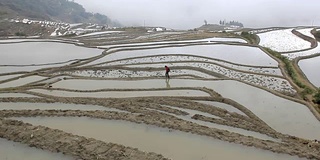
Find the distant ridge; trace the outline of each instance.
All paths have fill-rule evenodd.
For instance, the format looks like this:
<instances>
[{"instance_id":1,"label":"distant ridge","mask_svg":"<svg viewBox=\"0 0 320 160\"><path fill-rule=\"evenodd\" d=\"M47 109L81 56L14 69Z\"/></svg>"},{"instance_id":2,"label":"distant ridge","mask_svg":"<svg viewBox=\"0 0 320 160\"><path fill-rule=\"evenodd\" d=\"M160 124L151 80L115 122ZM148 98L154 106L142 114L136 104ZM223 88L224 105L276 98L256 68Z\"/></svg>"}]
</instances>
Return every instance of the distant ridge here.
<instances>
[{"instance_id":1,"label":"distant ridge","mask_svg":"<svg viewBox=\"0 0 320 160\"><path fill-rule=\"evenodd\" d=\"M82 5L79 4L72 1L66 0L0 0L0 19L9 18L25 18L41 20L46 20L62 22L73 23L92 23L104 25L116 26L120 26L120 23L116 22L112 20L108 17L104 15L97 13L93 14L93 13L86 12Z\"/></svg>"}]
</instances>

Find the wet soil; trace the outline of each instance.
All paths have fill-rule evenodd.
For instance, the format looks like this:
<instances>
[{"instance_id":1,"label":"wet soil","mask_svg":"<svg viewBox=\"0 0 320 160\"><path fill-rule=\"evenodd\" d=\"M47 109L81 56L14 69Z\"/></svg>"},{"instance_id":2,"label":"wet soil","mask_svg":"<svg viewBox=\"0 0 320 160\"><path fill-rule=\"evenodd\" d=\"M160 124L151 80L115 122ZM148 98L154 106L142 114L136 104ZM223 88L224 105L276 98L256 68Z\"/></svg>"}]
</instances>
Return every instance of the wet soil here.
<instances>
[{"instance_id":1,"label":"wet soil","mask_svg":"<svg viewBox=\"0 0 320 160\"><path fill-rule=\"evenodd\" d=\"M66 133L62 131L48 128L41 126L33 126L30 124L25 123L14 120L10 120L0 119L0 127L1 129L0 136L9 140L26 144L30 146L55 152L60 152L69 155L73 156L76 158L92 160L93 159L117 159L121 160L138 159L161 160L167 159L160 155L153 153L146 153L139 151L136 149L110 143L107 143L93 139L91 139Z\"/></svg>"},{"instance_id":2,"label":"wet soil","mask_svg":"<svg viewBox=\"0 0 320 160\"><path fill-rule=\"evenodd\" d=\"M203 135L230 142L255 147L272 151L278 153L284 153L301 157L310 158L320 158L319 149L308 147L309 141L301 138L285 135L275 131L258 118L248 113L249 118L239 114L234 113L230 113L224 110L216 108L210 109L201 104L197 104L198 108L193 109L212 114L220 117L224 120L219 120L203 116L195 115L194 119L242 128L261 133L282 140L278 142L267 140L263 140L248 136L242 135L224 130L220 130L215 128L211 128L183 120L171 115L145 108L155 108L158 103L165 102L169 105L184 108L190 108L196 103L189 100L158 98L142 98L120 99L102 99L88 98L80 100L76 98L56 98L52 99L22 98L8 98L1 101L24 101L31 102L40 101L49 103L56 102L90 104L99 105L129 111L130 113L99 111L81 111L67 110L63 111L55 110L48 110L44 111L38 110L5 110L0 112L0 117L6 118L15 117L34 117L38 116L45 117L55 116L62 117L87 117L114 120L123 120L138 123L148 124L195 134ZM26 143L33 146L33 141L26 141L26 136L31 136L33 130L35 130L36 126L32 126L29 132L25 131L26 124L22 122L14 121L6 119L2 119L1 131L5 131L0 137ZM42 142L44 146L39 146L36 148L43 148L53 146L48 140L40 140L36 142ZM61 151L68 155L77 155L79 152L72 151L72 147ZM168 111L174 114L186 114L183 112L161 108L164 112ZM74 145L82 145L83 141L76 141ZM24 137L19 136L19 132L26 134ZM220 102L229 101L220 98ZM49 132L47 127L43 132ZM61 131L58 134L68 134ZM50 131L51 135L56 133ZM85 160L87 155L83 155Z\"/></svg>"},{"instance_id":3,"label":"wet soil","mask_svg":"<svg viewBox=\"0 0 320 160\"><path fill-rule=\"evenodd\" d=\"M301 157L309 159L320 159L320 151L319 147L309 146L310 140L305 139L284 134L277 131L271 127L251 111L244 106L233 100L223 97L218 93L211 89L203 87L186 87L177 89L190 89L204 92L209 94L207 96L161 97L162 96L152 97L118 98L109 98L67 97L61 97L32 92L29 90L36 89L45 89L49 91L56 90L69 91L66 89L58 89L52 88L52 84L64 78L49 82L39 82L27 84L19 87L1 88L0 93L21 94L27 94L39 97L30 97L26 98L20 97L14 97L0 98L0 102L62 103L73 104L94 105L122 110L127 112L108 111L100 110L91 111L81 110L0 110L0 138L3 138L53 152L59 152L80 159L117 159L122 160L148 159L153 160L168 159L161 155L154 153L148 153L132 148L116 144L104 142L94 139L75 135L51 128L40 126L34 126L30 124L15 120L9 119L16 117L88 117L109 120L122 120L135 123L152 125L173 130L177 130L194 134L206 136L216 139L279 153L287 154ZM190 109L206 113L212 115L212 117L198 114L193 115L192 119L210 123L234 127L266 135L277 140L265 140L229 131L205 126L178 118L179 115L189 115L182 109ZM72 64L61 67L55 67L28 72L25 75L10 79L9 81L32 75L38 75L50 78L57 76L74 76L60 73L63 71L79 71L79 69L92 69L92 66L79 68L81 66L99 58L104 57L100 55L87 60L80 60ZM231 106L241 111L243 114L228 111L224 109L210 105L199 103L195 101L209 101L223 103ZM282 97L305 104L298 99L292 97L290 98L282 93L261 87L263 89ZM193 38L201 35L187 33L184 38L166 37L170 39L184 39ZM118 66L109 66L108 69L119 70L124 69ZM145 68L134 68L133 71L148 70ZM97 92L117 90L116 88L109 90L97 90ZM162 89L142 89L142 91L160 90ZM86 42L87 44L100 44L100 42ZM94 92L90 91L73 90L76 92ZM151 77L138 77L137 79L146 79ZM90 77L78 77L76 78L91 79ZM290 81L285 74L284 79ZM121 91L133 91L129 89ZM177 88L165 89L172 90Z\"/></svg>"}]
</instances>

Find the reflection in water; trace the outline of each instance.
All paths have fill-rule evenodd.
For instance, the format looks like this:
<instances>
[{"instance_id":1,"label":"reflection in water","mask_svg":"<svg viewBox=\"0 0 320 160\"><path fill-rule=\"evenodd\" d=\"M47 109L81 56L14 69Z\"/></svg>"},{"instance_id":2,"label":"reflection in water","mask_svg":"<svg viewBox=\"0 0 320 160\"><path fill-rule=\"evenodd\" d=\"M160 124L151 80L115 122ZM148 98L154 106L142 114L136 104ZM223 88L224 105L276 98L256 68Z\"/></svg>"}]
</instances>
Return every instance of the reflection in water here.
<instances>
[{"instance_id":1,"label":"reflection in water","mask_svg":"<svg viewBox=\"0 0 320 160\"><path fill-rule=\"evenodd\" d=\"M0 160L73 160L73 158L69 156L64 155L60 153L55 153L31 147L28 147L28 145L23 144L15 142L9 141L5 139L0 138Z\"/></svg>"},{"instance_id":2,"label":"reflection in water","mask_svg":"<svg viewBox=\"0 0 320 160\"><path fill-rule=\"evenodd\" d=\"M243 160L241 159L250 160L297 160L301 158L283 154L277 154L272 152L236 144L226 142L204 136L195 135L174 130L169 132L169 129L161 128L150 125L139 124L117 120L105 120L81 117L83 118L57 117L34 117L32 118L13 118L19 120L36 125L41 125L52 128L62 130L66 132L108 142L120 144L131 147L137 148L144 151L162 154L166 157L176 160L212 160L216 159L221 160Z\"/></svg>"},{"instance_id":3,"label":"reflection in water","mask_svg":"<svg viewBox=\"0 0 320 160\"><path fill-rule=\"evenodd\" d=\"M26 103L20 102L16 103L8 102L1 102L0 105L0 111L3 110L38 110L36 109L43 110L74 110L93 111L99 110L106 111L110 111L123 112L127 112L125 111L112 108L104 107L96 105L84 105L74 104L54 103Z\"/></svg>"},{"instance_id":4,"label":"reflection in water","mask_svg":"<svg viewBox=\"0 0 320 160\"><path fill-rule=\"evenodd\" d=\"M314 57L316 58L305 59L300 61L299 64L299 65L303 72L307 77L315 86L320 87L320 74L318 74L318 72L317 68L319 68L320 66L320 57ZM320 53L320 48L319 51Z\"/></svg>"},{"instance_id":5,"label":"reflection in water","mask_svg":"<svg viewBox=\"0 0 320 160\"><path fill-rule=\"evenodd\" d=\"M93 57L101 54L103 50L91 48L81 47L70 44L50 42L32 42L28 43L24 43L2 44L0 46L0 65L20 65L41 64L45 64L61 62L65 62L69 60L79 59L83 59ZM62 51L66 51L69 53L67 54ZM26 54L20 54L24 52Z\"/></svg>"},{"instance_id":6,"label":"reflection in water","mask_svg":"<svg viewBox=\"0 0 320 160\"><path fill-rule=\"evenodd\" d=\"M166 78L166 88L170 88L171 87L169 81L171 80Z\"/></svg>"},{"instance_id":7,"label":"reflection in water","mask_svg":"<svg viewBox=\"0 0 320 160\"><path fill-rule=\"evenodd\" d=\"M319 122L306 106L277 96L261 89L237 81L227 80L216 81L206 80L184 79L170 79L170 87L178 88L179 87L206 87L214 90L226 98L229 98L234 100L246 107L273 128L279 132L309 139L319 139L320 131L320 124ZM124 89L135 89L166 88L165 83L163 83L164 78L159 79L130 81L124 80L66 80L53 85L56 88L62 88L75 89L79 88L83 90L100 89L102 85L104 89L109 89L115 88ZM228 109L232 109L231 112L241 112L231 106L223 106L221 104L211 104L211 105ZM170 94L173 90L166 90L161 94L157 94L161 96ZM109 94L104 91L104 95ZM123 97L123 92L119 96ZM92 93L84 93L87 95ZM140 92L138 96L142 96ZM148 92L149 95L153 92ZM188 95L190 97L190 91ZM201 95L206 92L202 92Z\"/></svg>"},{"instance_id":8,"label":"reflection in water","mask_svg":"<svg viewBox=\"0 0 320 160\"><path fill-rule=\"evenodd\" d=\"M174 54L193 55L221 59L231 62L248 65L271 66L278 66L278 62L270 57L257 47L242 46L234 45L216 44L218 45L209 45L178 47L173 47L153 49L135 50L125 51L121 51L110 54L90 64L95 64L104 62L109 61L142 56L150 56L162 54ZM222 54L227 52L227 54Z\"/></svg>"},{"instance_id":9,"label":"reflection in water","mask_svg":"<svg viewBox=\"0 0 320 160\"><path fill-rule=\"evenodd\" d=\"M198 96L196 97L203 96L209 96L209 94L205 92L198 90L181 90L165 90L145 91L112 91L92 92L74 92L55 90L34 89L31 89L30 91L44 94L49 95L63 97L85 97L106 98L118 98L139 97L144 97L149 96L147 97L164 96ZM162 86L164 82L160 83Z\"/></svg>"}]
</instances>

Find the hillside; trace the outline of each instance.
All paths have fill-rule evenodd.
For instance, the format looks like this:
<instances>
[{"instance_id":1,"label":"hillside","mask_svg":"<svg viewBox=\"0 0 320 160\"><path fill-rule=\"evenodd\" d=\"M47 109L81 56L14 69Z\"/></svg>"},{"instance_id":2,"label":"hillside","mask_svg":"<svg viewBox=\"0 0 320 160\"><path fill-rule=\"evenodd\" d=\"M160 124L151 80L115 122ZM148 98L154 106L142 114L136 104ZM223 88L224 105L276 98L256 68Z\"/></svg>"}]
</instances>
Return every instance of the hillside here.
<instances>
[{"instance_id":1,"label":"hillside","mask_svg":"<svg viewBox=\"0 0 320 160\"><path fill-rule=\"evenodd\" d=\"M117 26L121 25L118 23L113 21L108 17L104 15L97 13L93 14L85 11L85 9L81 5L71 1L67 0L0 0L0 19L9 18L25 18L41 20L60 21L70 23L93 23L105 25Z\"/></svg>"}]
</instances>

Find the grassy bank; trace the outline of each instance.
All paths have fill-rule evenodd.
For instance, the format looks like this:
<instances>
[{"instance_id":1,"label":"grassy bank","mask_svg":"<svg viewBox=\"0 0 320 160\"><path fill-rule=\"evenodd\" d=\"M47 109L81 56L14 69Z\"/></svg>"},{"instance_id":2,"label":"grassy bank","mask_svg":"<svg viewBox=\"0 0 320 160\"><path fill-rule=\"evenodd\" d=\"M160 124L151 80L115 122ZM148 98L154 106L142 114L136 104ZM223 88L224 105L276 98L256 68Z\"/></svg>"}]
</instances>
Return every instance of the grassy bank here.
<instances>
[{"instance_id":1,"label":"grassy bank","mask_svg":"<svg viewBox=\"0 0 320 160\"><path fill-rule=\"evenodd\" d=\"M248 32L243 31L242 33L241 31L241 36L247 40L249 40L247 41L251 44L259 44L259 40L260 41L258 36L254 34L252 34Z\"/></svg>"},{"instance_id":2,"label":"grassy bank","mask_svg":"<svg viewBox=\"0 0 320 160\"><path fill-rule=\"evenodd\" d=\"M320 31L315 31L315 32L314 36L320 39Z\"/></svg>"},{"instance_id":3,"label":"grassy bank","mask_svg":"<svg viewBox=\"0 0 320 160\"><path fill-rule=\"evenodd\" d=\"M301 80L301 76L299 76L297 71L295 69L293 65L294 62L289 60L289 59L283 56L279 53L268 48L264 48L267 52L271 54L275 57L282 61L284 65L286 73L289 75L292 80L300 89L298 92L303 99L305 99L309 96L311 96L311 98L316 91L313 89L309 87L302 81Z\"/></svg>"},{"instance_id":4,"label":"grassy bank","mask_svg":"<svg viewBox=\"0 0 320 160\"><path fill-rule=\"evenodd\" d=\"M317 41L320 41L320 31L318 31L315 29L314 29L310 32L313 34Z\"/></svg>"}]
</instances>

